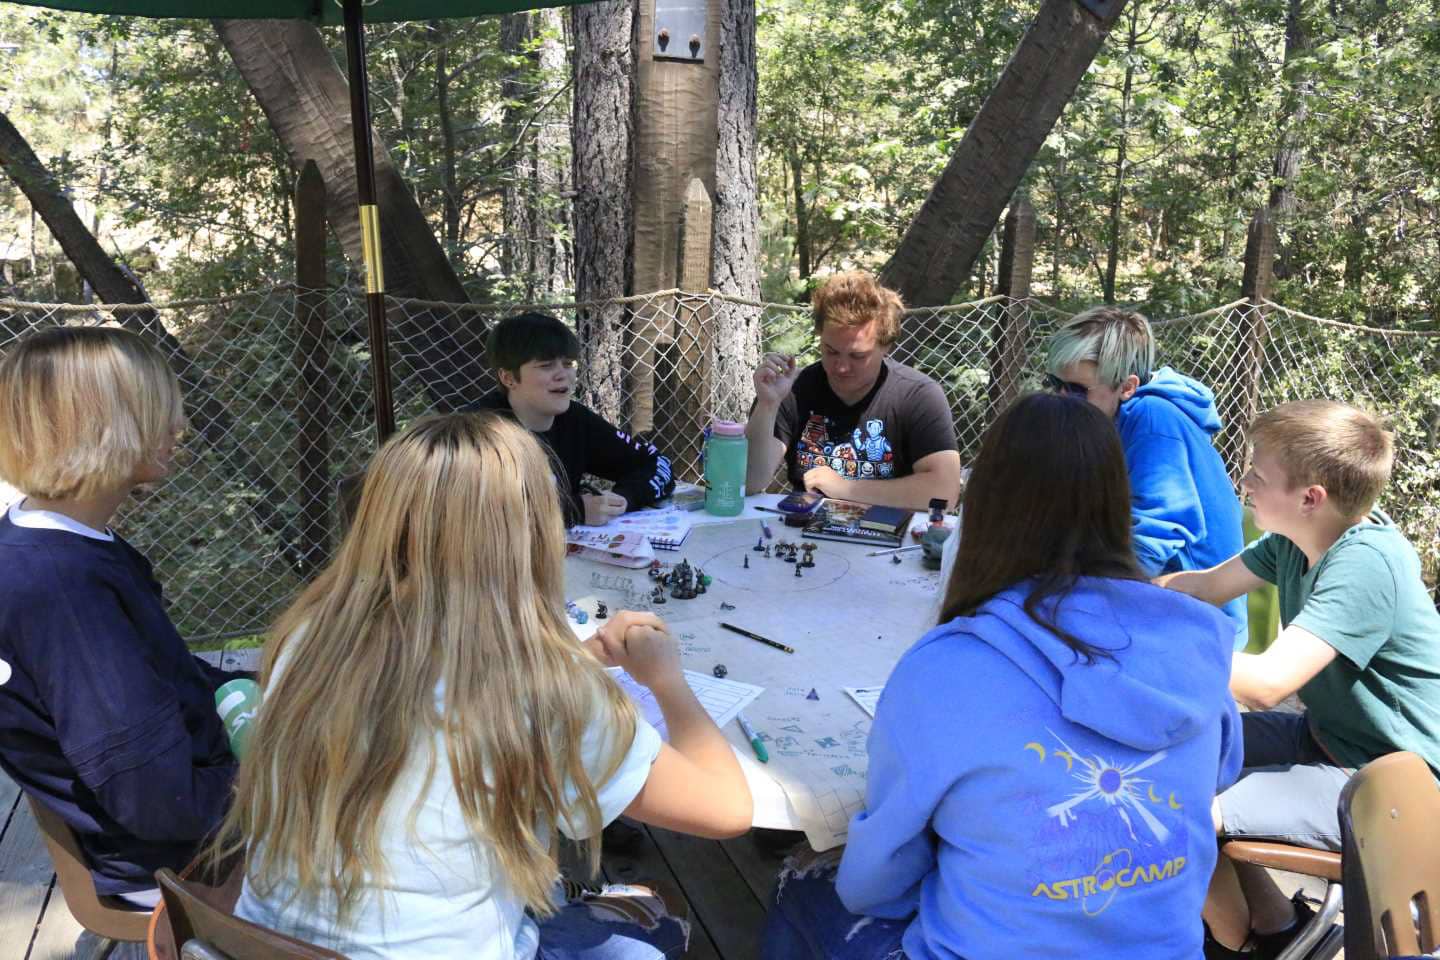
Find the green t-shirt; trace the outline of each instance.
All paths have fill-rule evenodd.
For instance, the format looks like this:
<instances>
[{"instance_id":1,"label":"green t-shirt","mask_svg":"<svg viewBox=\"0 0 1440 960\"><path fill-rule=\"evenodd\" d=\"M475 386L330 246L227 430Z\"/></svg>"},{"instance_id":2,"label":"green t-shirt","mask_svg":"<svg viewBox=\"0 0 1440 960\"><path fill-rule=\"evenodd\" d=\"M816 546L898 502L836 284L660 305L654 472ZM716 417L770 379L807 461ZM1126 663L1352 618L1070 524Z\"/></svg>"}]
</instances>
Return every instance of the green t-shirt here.
<instances>
[{"instance_id":1,"label":"green t-shirt","mask_svg":"<svg viewBox=\"0 0 1440 960\"><path fill-rule=\"evenodd\" d=\"M1281 623L1296 625L1323 640L1340 654L1298 691L1317 739L1342 766L1357 767L1396 749L1415 752L1440 773L1440 617L1422 581L1417 553L1386 515L1376 509L1365 521L1346 530L1311 570L1304 553L1286 537L1266 533L1241 554L1246 568L1278 587Z\"/></svg>"}]
</instances>

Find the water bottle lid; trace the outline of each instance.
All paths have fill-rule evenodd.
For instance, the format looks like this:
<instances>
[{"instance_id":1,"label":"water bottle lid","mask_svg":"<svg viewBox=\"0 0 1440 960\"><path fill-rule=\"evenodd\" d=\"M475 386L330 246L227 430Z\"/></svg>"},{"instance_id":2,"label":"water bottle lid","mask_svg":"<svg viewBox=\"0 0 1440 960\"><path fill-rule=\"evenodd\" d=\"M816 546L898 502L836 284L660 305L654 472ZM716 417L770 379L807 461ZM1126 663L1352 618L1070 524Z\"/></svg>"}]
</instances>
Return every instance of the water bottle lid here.
<instances>
[{"instance_id":1,"label":"water bottle lid","mask_svg":"<svg viewBox=\"0 0 1440 960\"><path fill-rule=\"evenodd\" d=\"M737 422L718 419L712 422L711 431L713 435L729 437L743 437L745 434L745 425Z\"/></svg>"}]
</instances>

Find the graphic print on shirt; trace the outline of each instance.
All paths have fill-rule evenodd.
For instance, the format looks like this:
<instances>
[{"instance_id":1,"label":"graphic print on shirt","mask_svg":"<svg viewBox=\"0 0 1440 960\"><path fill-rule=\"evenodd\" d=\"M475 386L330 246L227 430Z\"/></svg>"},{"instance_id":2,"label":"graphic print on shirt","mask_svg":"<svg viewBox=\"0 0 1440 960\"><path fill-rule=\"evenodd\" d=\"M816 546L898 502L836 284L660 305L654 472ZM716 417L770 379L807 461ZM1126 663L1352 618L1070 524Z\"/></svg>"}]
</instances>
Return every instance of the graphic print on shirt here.
<instances>
[{"instance_id":1,"label":"graphic print on shirt","mask_svg":"<svg viewBox=\"0 0 1440 960\"><path fill-rule=\"evenodd\" d=\"M869 418L847 434L831 436L831 419L820 414L810 414L795 443L797 468L802 473L814 467L828 466L842 477L853 479L890 479L894 473L894 451L890 440L886 438L884 420Z\"/></svg>"},{"instance_id":2,"label":"graphic print on shirt","mask_svg":"<svg viewBox=\"0 0 1440 960\"><path fill-rule=\"evenodd\" d=\"M1049 744L1031 740L1022 748L1036 756L1048 780L1055 781L1048 800L1038 800L1034 813L1044 813L1045 824L1031 849L1034 856L1029 896L1075 904L1088 916L1098 916L1128 890L1174 879L1184 870L1188 854L1184 832L1167 824L1184 806L1173 791L1158 789L1156 776L1169 753L1163 749L1131 763L1119 763L1096 754L1084 755L1047 727Z\"/></svg>"}]
</instances>

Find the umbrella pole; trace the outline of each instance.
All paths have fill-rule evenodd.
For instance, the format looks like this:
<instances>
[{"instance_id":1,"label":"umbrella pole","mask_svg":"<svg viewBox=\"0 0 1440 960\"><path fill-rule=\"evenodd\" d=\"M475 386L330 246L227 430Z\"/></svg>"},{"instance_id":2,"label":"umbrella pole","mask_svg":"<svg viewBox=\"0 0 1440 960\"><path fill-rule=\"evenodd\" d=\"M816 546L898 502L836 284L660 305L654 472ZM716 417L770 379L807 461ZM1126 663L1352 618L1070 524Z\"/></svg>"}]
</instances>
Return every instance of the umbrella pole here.
<instances>
[{"instance_id":1,"label":"umbrella pole","mask_svg":"<svg viewBox=\"0 0 1440 960\"><path fill-rule=\"evenodd\" d=\"M361 0L343 0L343 10L352 123L355 150L360 224L361 224L376 431L378 444L382 444L395 430L395 417L391 386L379 215L375 190L375 173L368 94L365 47Z\"/></svg>"}]
</instances>

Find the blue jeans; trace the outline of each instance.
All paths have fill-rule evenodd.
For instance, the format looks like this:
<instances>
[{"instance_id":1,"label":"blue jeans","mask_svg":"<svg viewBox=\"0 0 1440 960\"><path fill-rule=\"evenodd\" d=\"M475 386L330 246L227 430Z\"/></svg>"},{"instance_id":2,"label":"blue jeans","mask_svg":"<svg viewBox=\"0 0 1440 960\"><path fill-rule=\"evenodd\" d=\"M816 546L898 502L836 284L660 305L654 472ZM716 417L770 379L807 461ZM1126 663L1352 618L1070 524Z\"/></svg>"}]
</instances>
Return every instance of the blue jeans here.
<instances>
[{"instance_id":1,"label":"blue jeans","mask_svg":"<svg viewBox=\"0 0 1440 960\"><path fill-rule=\"evenodd\" d=\"M566 882L560 908L549 917L538 922L540 944L535 960L661 960L683 956L688 947L689 927L687 920L670 915L663 901L645 886L607 885L596 888Z\"/></svg>"},{"instance_id":2,"label":"blue jeans","mask_svg":"<svg viewBox=\"0 0 1440 960\"><path fill-rule=\"evenodd\" d=\"M841 849L818 854L807 851L789 857L782 869L768 913L762 945L763 960L905 960L902 944L903 936L911 921L874 918L850 913L841 902L834 886Z\"/></svg>"}]
</instances>

